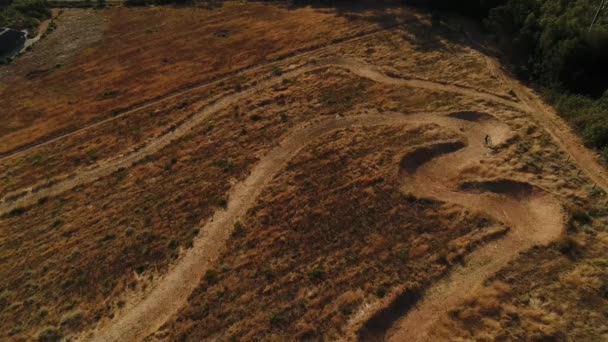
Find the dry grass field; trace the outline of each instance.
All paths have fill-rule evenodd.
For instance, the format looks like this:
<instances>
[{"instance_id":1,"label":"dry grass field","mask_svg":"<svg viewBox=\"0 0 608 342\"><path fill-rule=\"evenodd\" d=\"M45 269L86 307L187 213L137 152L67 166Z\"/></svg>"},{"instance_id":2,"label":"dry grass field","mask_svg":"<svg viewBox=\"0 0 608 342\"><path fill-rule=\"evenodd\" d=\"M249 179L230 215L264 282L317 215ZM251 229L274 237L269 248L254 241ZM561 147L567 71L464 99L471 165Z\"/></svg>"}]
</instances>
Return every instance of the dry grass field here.
<instances>
[{"instance_id":1,"label":"dry grass field","mask_svg":"<svg viewBox=\"0 0 608 342\"><path fill-rule=\"evenodd\" d=\"M15 65L17 75L9 85L2 87L2 107L7 108L0 132L5 139L0 152L4 153L42 138L52 136L113 115L136 105L196 84L209 81L238 70L274 60L346 37L359 35L377 29L379 25L363 20L351 20L333 15L305 9L291 11L274 6L227 4L216 10L162 7L151 9L136 9L118 8L93 14L67 13L58 20L59 30L74 30L78 34L85 34L90 37L79 45L71 41L53 42L57 44L75 44L72 48L81 50L67 63L49 63L41 69L19 69L19 65ZM60 58L63 51L56 51L60 54L48 58ZM62 31L56 31L56 36L64 35ZM77 15L87 16L82 21Z\"/></svg>"},{"instance_id":2,"label":"dry grass field","mask_svg":"<svg viewBox=\"0 0 608 342\"><path fill-rule=\"evenodd\" d=\"M329 8L230 2L217 7L117 7L101 10L64 10L57 19L58 29L10 65L0 67L0 164L0 340L245 340L556 340L602 340L608 338L608 277L605 258L608 185L593 156L530 89L513 80L494 58L483 54L456 23L436 23L407 7L375 6Z\"/></svg>"},{"instance_id":3,"label":"dry grass field","mask_svg":"<svg viewBox=\"0 0 608 342\"><path fill-rule=\"evenodd\" d=\"M193 294L186 309L159 336L173 340L185 339L194 341L234 337L249 340L261 339L284 340L294 336L299 339L322 338L335 339L346 334L348 320L365 303L383 298L404 284L414 288L421 288L444 273L454 261L480 241L505 232L504 228L484 216L457 206L409 196L399 191L402 180L392 161L409 147L432 141L449 139L453 135L430 125L412 126L406 125L347 129L334 132L316 141L299 154L267 188L256 204L236 227L226 248L227 252L217 263L217 267L206 272L204 282Z\"/></svg>"}]
</instances>

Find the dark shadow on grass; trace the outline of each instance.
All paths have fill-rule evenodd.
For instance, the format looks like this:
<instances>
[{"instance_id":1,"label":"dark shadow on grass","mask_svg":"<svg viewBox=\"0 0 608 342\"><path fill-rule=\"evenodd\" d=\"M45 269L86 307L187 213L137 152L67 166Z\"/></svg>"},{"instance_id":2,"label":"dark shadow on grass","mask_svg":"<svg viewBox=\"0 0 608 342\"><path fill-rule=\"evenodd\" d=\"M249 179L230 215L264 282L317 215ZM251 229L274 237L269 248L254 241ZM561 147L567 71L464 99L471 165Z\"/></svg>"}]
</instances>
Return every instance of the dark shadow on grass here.
<instances>
[{"instance_id":1,"label":"dark shadow on grass","mask_svg":"<svg viewBox=\"0 0 608 342\"><path fill-rule=\"evenodd\" d=\"M430 14L409 4L413 1L392 1L388 0L380 1L367 0L351 1L296 0L294 1L260 1L267 4L274 5L289 10L295 10L305 8L311 8L322 13L333 14L351 21L356 21L372 23L382 29L389 29L400 28L404 31L396 33L420 52L443 51L456 53L466 47L484 52L482 46L468 39L469 35L463 34L464 29L460 27L452 27L442 20L445 16L440 12ZM182 1L178 2L169 0L127 0L127 4L136 5L143 5L152 3L161 4L171 4L176 7L189 7L213 10L223 7L225 2L220 0L196 1ZM475 25L472 20L467 20L469 29ZM397 43L390 41L391 45L398 47ZM385 39L391 40L388 34Z\"/></svg>"},{"instance_id":2,"label":"dark shadow on grass","mask_svg":"<svg viewBox=\"0 0 608 342\"><path fill-rule=\"evenodd\" d=\"M352 21L365 21L386 29L401 28L404 32L397 33L417 50L421 52L440 51L456 52L461 51L464 47L481 51L480 46L468 39L469 35L463 34L463 26L451 27L444 19L448 15L438 12L430 15L422 10L409 5L407 1L372 1L368 0L356 1L307 1L302 0L290 2L289 4L274 2L289 9L295 9L307 7L326 13L332 13ZM473 21L459 18L459 22L466 21L469 29L476 26ZM450 13L450 17L455 16Z\"/></svg>"}]
</instances>

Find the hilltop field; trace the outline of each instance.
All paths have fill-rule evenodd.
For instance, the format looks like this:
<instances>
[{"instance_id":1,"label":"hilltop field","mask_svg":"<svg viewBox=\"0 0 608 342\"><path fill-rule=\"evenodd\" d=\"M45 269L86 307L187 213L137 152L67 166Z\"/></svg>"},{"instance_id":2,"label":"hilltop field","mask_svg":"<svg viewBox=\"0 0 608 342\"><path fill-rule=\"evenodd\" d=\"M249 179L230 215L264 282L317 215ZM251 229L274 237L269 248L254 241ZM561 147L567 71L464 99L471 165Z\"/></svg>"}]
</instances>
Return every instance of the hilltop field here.
<instances>
[{"instance_id":1,"label":"hilltop field","mask_svg":"<svg viewBox=\"0 0 608 342\"><path fill-rule=\"evenodd\" d=\"M608 194L608 177L597 157L535 92L515 79L473 26L458 18L439 20L409 7L388 5L328 7L236 2L204 6L113 7L104 9L62 9L53 20L57 28L14 62L0 69L0 340L187 341L385 340L406 341L600 341L608 339Z\"/></svg>"}]
</instances>

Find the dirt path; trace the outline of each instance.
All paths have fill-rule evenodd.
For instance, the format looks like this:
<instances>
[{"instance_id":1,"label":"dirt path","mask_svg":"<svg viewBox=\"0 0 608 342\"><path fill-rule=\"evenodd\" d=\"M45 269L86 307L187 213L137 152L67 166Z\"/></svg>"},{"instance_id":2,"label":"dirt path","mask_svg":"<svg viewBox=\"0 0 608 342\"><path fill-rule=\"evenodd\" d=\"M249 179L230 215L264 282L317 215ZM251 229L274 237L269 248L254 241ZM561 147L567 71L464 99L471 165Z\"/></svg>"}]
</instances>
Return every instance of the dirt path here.
<instances>
[{"instance_id":1,"label":"dirt path","mask_svg":"<svg viewBox=\"0 0 608 342\"><path fill-rule=\"evenodd\" d=\"M466 134L470 140L466 147L448 155L439 157L423 165L413 165L415 172L411 176L414 181L412 191L419 196L436 198L480 209L502 221L512 225L513 229L506 238L481 248L472 254L466 266L456 270L451 276L429 291L419 309L410 313L390 335L397 340L425 340L427 329L441 313L479 288L487 277L500 269L520 252L535 244L553 240L561 230L561 209L548 195L531 187L530 193L501 195L494 193L472 193L447 188L445 180L455 178L461 165L483 158L487 151L482 142L484 132L490 132L497 144L509 136L507 127L497 122L474 123L441 114L413 114L385 113L381 115L365 115L323 120L318 123L295 129L279 146L275 148L256 165L249 177L231 191L229 204L225 211L218 211L210 221L204 225L192 249L165 275L142 301L130 305L113 321L107 323L94 332L94 341L115 341L140 340L155 332L185 304L189 295L200 282L204 273L221 254L224 245L237 221L255 204L256 198L277 173L302 149L316 139L337 129L353 126L391 125L409 123L435 123Z\"/></svg>"},{"instance_id":2,"label":"dirt path","mask_svg":"<svg viewBox=\"0 0 608 342\"><path fill-rule=\"evenodd\" d=\"M56 196L77 186L95 181L100 178L111 174L122 168L128 168L136 162L159 151L174 141L192 132L196 126L206 120L215 113L254 94L259 91L277 84L285 78L292 78L305 73L324 68L334 67L343 69L361 77L385 84L425 89L440 92L446 92L465 95L505 105L520 110L524 109L520 103L505 99L497 95L477 91L471 88L450 85L425 80L398 78L389 77L379 72L372 67L364 63L348 59L334 59L322 61L287 72L282 75L260 82L255 86L237 93L220 98L187 121L174 130L154 140L137 151L120 158L100 162L95 168L81 171L74 176L58 182L47 184L38 184L26 189L17 190L6 195L0 202L0 216L17 208L30 206L42 198Z\"/></svg>"},{"instance_id":3,"label":"dirt path","mask_svg":"<svg viewBox=\"0 0 608 342\"><path fill-rule=\"evenodd\" d=\"M463 163L481 158L485 152L482 144L483 132L492 132L494 142L498 143L508 134L498 121L472 122L451 117L403 116L394 113L372 116L364 116L329 120L317 126L302 129L287 136L286 140L258 163L248 178L233 189L227 211L218 211L204 227L194 246L156 285L144 299L127 307L117 318L96 332L94 340L103 341L134 340L140 339L154 332L181 308L208 268L219 255L235 223L248 209L265 186L290 158L314 139L333 130L353 125L382 125L397 121L404 122L430 121L466 133L470 142L467 147L451 154L437 158L419 167L413 176L414 194L423 197L430 197L479 209L512 227L513 231L505 238L479 249L470 255L467 266L459 268L429 291L417 310L412 311L388 333L391 338L397 340L426 340L429 327L448 309L457 304L483 285L483 281L505 265L520 252L538 243L545 243L554 239L561 230L561 213L558 205L539 189L533 189L527 195L487 193L473 194L446 187L446 181L455 179ZM287 72L282 76L266 80L251 88L219 99L173 131L153 141L141 149L124 157L100 164L97 168L83 172L70 179L34 192L29 192L15 201L2 203L0 214L33 203L42 197L57 195L76 186L110 174L162 149L173 141L193 131L196 126L218 111L253 95L258 91L300 74L328 67L341 68L361 77L385 84L410 87L465 95L504 105L526 112L531 110L526 105L491 94L464 87L423 80L388 77L365 63L344 59L328 60Z\"/></svg>"},{"instance_id":4,"label":"dirt path","mask_svg":"<svg viewBox=\"0 0 608 342\"><path fill-rule=\"evenodd\" d=\"M563 214L559 202L543 191L531 185L510 180L483 181L461 184L458 178L458 171L468 163L480 160L489 150L484 143L485 133L489 133L495 143L501 143L509 135L497 120L483 123L452 119L458 121L446 125L465 134L468 140L467 146L456 152L439 156L416 169L415 173L406 177L411 180L405 184L405 190L420 196L458 204L474 210L479 210L510 227L509 233L503 238L483 246L467 256L465 260L465 266L458 266L445 278L428 290L420 303L386 333L389 341L425 341L438 340L432 334L432 326L453 308L466 299L472 297L483 285L485 280L505 266L521 253L538 244L542 245L553 241L559 237L563 228Z\"/></svg>"},{"instance_id":5,"label":"dirt path","mask_svg":"<svg viewBox=\"0 0 608 342\"><path fill-rule=\"evenodd\" d=\"M491 61L491 65L498 70L497 74L500 75L504 82L510 85L519 100L527 107L526 112L530 113L538 120L541 125L552 137L557 143L562 150L566 151L580 169L595 183L602 188L605 194L608 194L608 174L604 165L601 164L599 156L592 150L584 146L582 140L564 120L560 116L555 109L545 103L544 100L527 87L516 80L512 79L505 75L497 61L488 57Z\"/></svg>"},{"instance_id":6,"label":"dirt path","mask_svg":"<svg viewBox=\"0 0 608 342\"><path fill-rule=\"evenodd\" d=\"M605 168L600 161L600 157L592 150L585 147L582 140L567 123L557 112L554 108L544 102L544 100L528 87L509 75L509 73L502 68L497 56L498 52L490 48L479 42L465 29L463 32L472 44L480 51L479 56L484 58L491 73L501 82L507 85L512 89L518 99L525 107L525 112L529 113L536 119L558 144L560 148L566 152L575 162L582 171L608 195L608 174Z\"/></svg>"},{"instance_id":7,"label":"dirt path","mask_svg":"<svg viewBox=\"0 0 608 342\"><path fill-rule=\"evenodd\" d=\"M129 341L142 339L155 331L184 305L193 289L199 284L204 273L220 255L236 221L244 215L264 188L292 157L314 140L337 129L358 125L387 125L417 122L432 122L466 134L468 144L455 151L445 151L404 173L409 181L404 189L421 197L428 197L477 209L510 226L511 230L504 238L480 247L466 258L465 266L456 267L450 275L428 290L416 309L411 311L387 333L389 339L401 341L425 341L432 339L429 330L447 311L472 295L483 286L484 280L502 268L520 253L537 244L545 244L558 237L563 227L561 207L553 198L541 189L531 185L508 180L490 181L485 180L464 184L459 179L459 171L467 163L481 160L488 151L483 142L486 131L490 134L494 143L501 143L508 135L508 129L496 120L469 121L448 116L421 114L404 116L395 113L327 119L296 128L286 135L285 140L261 159L246 179L233 188L227 208L216 212L210 221L205 223L193 246L170 271L156 281L155 285L141 301L129 304L112 321L102 325L94 333L94 341ZM193 132L194 128L215 113L287 78L328 67L341 68L361 77L386 84L464 95L500 104L533 115L586 174L606 191L608 187L608 177L594 154L585 147L553 110L527 88L505 76L496 61L489 59L492 71L513 88L519 101L513 101L500 96L466 87L425 80L390 77L362 62L345 59L335 59L304 66L258 83L255 87L220 98L174 130L151 142L137 151L120 158L101 162L96 168L80 172L74 177L35 191L20 191L7 195L0 203L0 216L18 207L31 205L43 197L56 196L65 191L108 175L159 151L181 137ZM268 63L244 69L223 78L176 92L124 112L117 116L101 120L55 137L51 137L0 155L0 161L36 147L42 146L67 136L84 132L88 129L179 96L187 94L242 73L257 70L286 60L304 57L336 45L360 40L384 31L379 30ZM20 195L14 202L5 199L16 194Z\"/></svg>"},{"instance_id":8,"label":"dirt path","mask_svg":"<svg viewBox=\"0 0 608 342\"><path fill-rule=\"evenodd\" d=\"M377 30L344 38L326 45L313 47L290 55L284 56L269 62L248 67L237 70L219 78L190 86L186 88L168 94L156 99L151 100L108 118L100 118L80 127L72 129L49 136L43 138L12 150L0 153L0 162L5 159L15 157L32 149L44 146L69 136L82 133L88 130L123 117L149 108L169 100L177 98L226 81L232 78L238 77L244 74L260 70L286 61L300 59L337 46L362 40L380 34L392 28L383 28Z\"/></svg>"},{"instance_id":9,"label":"dirt path","mask_svg":"<svg viewBox=\"0 0 608 342\"><path fill-rule=\"evenodd\" d=\"M278 172L284 168L289 160L303 148L316 139L337 129L360 125L370 126L409 122L408 116L395 114L391 115L365 115L342 118L333 118L302 128L297 128L277 147L272 150L256 164L250 175L230 192L230 199L226 210L217 211L211 220L201 228L201 234L195 241L193 246L174 268L157 281L156 285L142 301L125 310L124 314L96 332L93 341L133 341L140 340L153 333L187 302L188 297L200 282L205 272L221 254L223 248L233 229L234 225L254 204L259 194Z\"/></svg>"}]
</instances>

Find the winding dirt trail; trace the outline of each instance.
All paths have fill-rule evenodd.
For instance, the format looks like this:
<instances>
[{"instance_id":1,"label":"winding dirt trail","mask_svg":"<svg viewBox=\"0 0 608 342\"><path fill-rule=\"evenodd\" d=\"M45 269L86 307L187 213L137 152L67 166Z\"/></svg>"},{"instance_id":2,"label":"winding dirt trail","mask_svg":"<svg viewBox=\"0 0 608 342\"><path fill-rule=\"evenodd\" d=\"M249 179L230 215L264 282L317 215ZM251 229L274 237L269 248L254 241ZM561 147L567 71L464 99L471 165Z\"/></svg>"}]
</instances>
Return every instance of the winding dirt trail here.
<instances>
[{"instance_id":1,"label":"winding dirt trail","mask_svg":"<svg viewBox=\"0 0 608 342\"><path fill-rule=\"evenodd\" d=\"M257 85L237 93L222 97L173 130L154 140L137 151L120 158L100 162L95 168L81 171L71 178L63 177L65 180L49 184L38 184L26 189L17 190L6 195L0 201L0 216L20 207L25 207L35 204L40 198L56 196L77 186L92 182L102 177L112 174L120 169L129 167L138 161L159 151L174 141L194 131L194 128L215 113L254 94L259 91L280 83L283 79L295 77L302 74L320 69L334 67L348 71L360 77L384 84L409 87L465 95L508 106L515 109L524 110L522 104L490 93L481 92L474 89L424 80L390 77L381 73L371 66L354 60L340 58L342 59L330 59L304 66L258 83Z\"/></svg>"},{"instance_id":2,"label":"winding dirt trail","mask_svg":"<svg viewBox=\"0 0 608 342\"><path fill-rule=\"evenodd\" d=\"M446 188L446 179L453 179L458 175L459 167L469 162L479 160L488 152L482 142L485 132L491 132L494 141L499 143L510 135L506 126L491 120L481 123L471 122L448 115L423 113L405 115L397 113L385 113L381 115L365 115L328 119L294 129L280 145L272 150L254 167L250 176L231 191L229 204L226 210L219 211L201 229L202 233L179 263L156 282L156 286L139 302L131 304L115 319L95 331L93 341L115 341L140 340L155 332L187 302L188 297L200 282L204 273L220 255L235 224L254 204L260 193L297 153L313 141L337 129L355 126L367 126L426 123L435 123L453 130L463 132L469 137L469 143L445 156L440 156L417 166L415 157L412 162L405 157L402 166L409 165L413 187L409 189L419 196L436 198L479 209L504 222L511 224L513 228L506 238L483 247L472 253L466 266L456 270L450 278L444 280L428 292L419 309L411 312L390 335L396 340L424 340L429 326L435 321L429 317L437 317L448 308L462 300L483 284L483 280L501 268L519 253L537 243L548 242L558 236L561 229L561 209L555 201L541 190L531 186L515 187L515 193L507 186L504 194L482 193Z\"/></svg>"},{"instance_id":3,"label":"winding dirt trail","mask_svg":"<svg viewBox=\"0 0 608 342\"><path fill-rule=\"evenodd\" d=\"M508 136L507 127L495 120L480 122L461 120L451 125L464 133L468 139L467 146L455 152L437 156L427 163L418 167L414 173L406 175L409 180L403 188L419 196L454 203L483 212L512 228L505 237L480 247L465 258L465 266L458 266L445 278L426 291L420 303L388 331L387 336L389 341L431 341L436 339L431 336L433 324L446 315L448 311L466 299L472 297L483 285L485 280L500 270L520 254L533 246L550 243L559 237L563 228L563 213L559 202L543 190L526 183L509 180L498 180L474 182L461 184L458 180L458 170L468 163L482 159L489 150L484 144L485 134L489 134L494 142L501 143Z\"/></svg>"},{"instance_id":4,"label":"winding dirt trail","mask_svg":"<svg viewBox=\"0 0 608 342\"><path fill-rule=\"evenodd\" d=\"M411 122L407 116L395 114L387 115L365 115L342 118L332 118L308 127L295 129L279 146L270 151L254 168L249 176L232 190L229 197L230 199L226 210L217 211L211 220L201 228L201 234L195 241L193 246L174 268L157 281L156 285L144 299L126 310L124 315L116 319L96 333L92 341L135 341L140 340L153 333L183 306L191 293L199 284L205 272L220 255L233 229L234 225L255 203L260 193L279 171L283 169L289 160L310 143L316 139L337 129L359 125L372 126Z\"/></svg>"},{"instance_id":5,"label":"winding dirt trail","mask_svg":"<svg viewBox=\"0 0 608 342\"><path fill-rule=\"evenodd\" d=\"M472 118L424 113L405 116L397 113L386 113L381 115L364 115L341 118L332 118L302 125L287 133L285 139L260 160L246 179L231 190L227 208L216 212L210 220L204 223L193 247L164 275L157 280L154 286L141 301L129 304L111 321L101 325L94 333L93 341L131 341L140 340L153 333L182 307L207 270L220 255L235 224L253 205L261 192L295 155L313 141L337 129L355 126L389 125L420 122L435 123L466 135L467 143L460 146L429 146L427 150L434 154L411 159L406 155L402 163L406 183L403 190L421 197L432 198L479 210L511 227L510 232L503 238L480 247L466 257L465 266L456 266L451 273L428 290L420 303L387 332L388 339L398 341L431 341L430 329L446 312L474 294L483 286L484 280L504 267L520 253L537 244L546 244L557 238L563 229L563 213L558 202L541 188L511 180L484 180L466 183L459 181L460 170L467 164L481 160L489 151L484 144L485 134L490 134L494 143L499 144L509 136L509 128L492 117ZM18 191L7 195L0 202L0 216L16 208L35 204L40 198L58 195L77 186L97 180L159 151L176 140L194 131L195 127L219 111L287 78L329 67L344 69L360 77L381 83L463 95L503 105L533 115L586 174L607 192L608 176L594 154L583 146L580 141L550 107L546 105L526 87L508 78L494 59L487 57L492 70L513 88L519 101L513 101L501 96L466 87L419 79L390 77L364 63L348 59L333 59L307 65L261 82L251 88L218 99L178 127L136 151L123 157L101 162L96 168L80 172L74 177L35 191ZM0 155L0 161L67 136L79 133L137 111L220 82L236 75L264 68L286 60L301 58L337 45L361 40L386 31L382 29L265 64L247 68L216 80L181 90L124 112L117 116L100 120L61 135L44 139ZM16 194L20 195L14 202L6 199Z\"/></svg>"},{"instance_id":6,"label":"winding dirt trail","mask_svg":"<svg viewBox=\"0 0 608 342\"><path fill-rule=\"evenodd\" d=\"M235 223L253 204L264 187L295 154L314 139L334 130L354 125L384 125L396 122L433 122L465 133L470 141L466 147L416 167L412 176L413 188L409 190L418 196L434 198L481 210L498 220L512 227L512 231L503 239L479 248L469 256L466 266L456 268L452 274L429 290L417 309L412 311L386 334L391 340L428 341L429 327L449 309L468 297L483 285L483 281L499 270L520 253L534 245L550 242L558 236L562 228L560 206L547 194L530 186L527 193L498 193L490 191L475 194L460 191L454 182L462 165L473 160L479 160L487 152L482 142L486 132L490 132L493 142L500 143L508 136L507 127L492 118L475 118L471 120L462 117L436 116L425 114L405 116L393 113L382 115L371 115L329 120L319 125L299 130L291 135L278 147L274 149L256 165L248 178L233 189L227 209L217 212L203 228L194 245L173 269L156 282L156 286L140 301L129 306L115 319L95 333L94 341L120 341L141 339L154 332L183 306L205 272L219 255ZM531 111L527 105L475 89L418 79L395 78L383 74L367 64L349 59L332 59L305 66L259 83L255 87L221 98L172 131L127 156L102 163L96 168L81 173L70 179L25 195L12 202L0 203L0 215L15 208L32 204L42 197L55 196L67 190L110 174L160 150L177 139L193 131L195 127L215 113L287 78L323 68L335 67L346 70L360 77L381 83L464 95L504 105L525 112ZM452 189L445 186L452 180Z\"/></svg>"},{"instance_id":7,"label":"winding dirt trail","mask_svg":"<svg viewBox=\"0 0 608 342\"><path fill-rule=\"evenodd\" d=\"M508 134L505 127L495 119L471 120L454 117L425 114L405 116L393 113L380 115L370 115L327 120L318 125L299 129L291 134L256 165L248 178L233 189L227 209L219 211L204 226L192 249L166 274L156 282L155 287L140 301L127 306L124 311L94 334L95 341L115 341L138 340L154 332L181 308L208 268L219 255L235 223L254 203L258 195L273 177L295 155L311 141L334 130L354 125L383 125L408 122L433 122L465 133L469 141L465 147L437 157L415 168L415 172L406 176L412 179L413 188L408 189L418 196L429 197L478 209L513 228L505 238L480 248L470 255L466 266L456 268L451 275L429 290L417 309L412 311L387 334L393 340L427 340L428 328L447 310L460 302L481 287L485 279L503 267L521 252L536 244L546 243L558 237L562 227L560 206L548 195L541 190L529 185L523 185L526 191L511 192L510 187L520 188L514 183L494 184L485 182L461 189L456 181L460 167L473 160L479 160L487 152L483 144L484 132L490 132L495 143L500 143ZM528 113L536 111L529 105L470 88L425 80L391 77L362 62L346 59L331 59L307 65L261 82L253 87L219 99L170 132L129 155L100 163L98 167L79 173L74 177L34 192L28 191L14 201L3 200L0 204L0 215L15 208L34 204L39 198L57 195L74 187L99 179L159 151L177 139L193 131L195 127L215 113L287 78L324 68L339 68L379 83L464 95L503 105Z\"/></svg>"}]
</instances>

